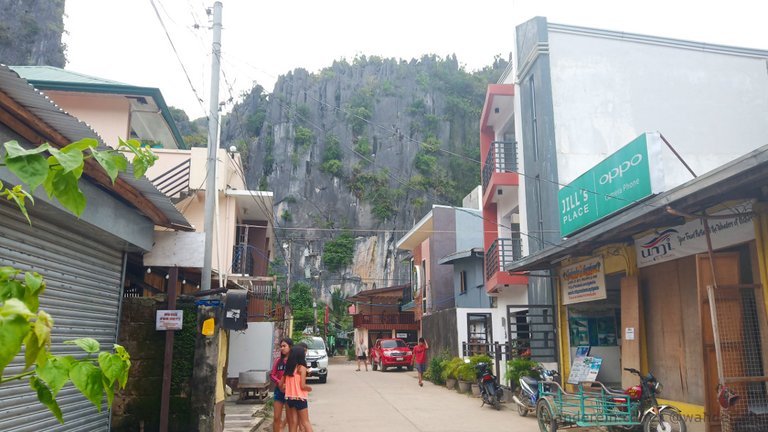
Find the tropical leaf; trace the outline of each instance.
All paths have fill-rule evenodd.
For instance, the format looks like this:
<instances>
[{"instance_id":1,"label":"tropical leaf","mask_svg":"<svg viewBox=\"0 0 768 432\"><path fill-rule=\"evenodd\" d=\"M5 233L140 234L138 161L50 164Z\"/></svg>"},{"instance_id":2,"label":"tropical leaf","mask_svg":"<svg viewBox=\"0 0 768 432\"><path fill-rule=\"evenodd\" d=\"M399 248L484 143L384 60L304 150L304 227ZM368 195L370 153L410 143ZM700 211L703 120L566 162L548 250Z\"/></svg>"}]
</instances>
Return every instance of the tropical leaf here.
<instances>
[{"instance_id":1,"label":"tropical leaf","mask_svg":"<svg viewBox=\"0 0 768 432\"><path fill-rule=\"evenodd\" d=\"M36 372L39 377L46 382L51 389L55 397L61 389L70 379L69 375L71 369L76 361L73 357L69 356L64 357L54 356L49 354L45 362L37 366Z\"/></svg>"},{"instance_id":2,"label":"tropical leaf","mask_svg":"<svg viewBox=\"0 0 768 432\"><path fill-rule=\"evenodd\" d=\"M76 345L78 346L86 352L91 354L99 352L100 348L100 345L98 341L92 338L81 338L77 339L64 341L65 344Z\"/></svg>"},{"instance_id":3,"label":"tropical leaf","mask_svg":"<svg viewBox=\"0 0 768 432\"><path fill-rule=\"evenodd\" d=\"M70 370L69 377L75 387L90 401L96 406L99 412L101 412L101 403L104 391L104 375L100 369L90 362L86 361L82 361L75 364Z\"/></svg>"},{"instance_id":4,"label":"tropical leaf","mask_svg":"<svg viewBox=\"0 0 768 432\"><path fill-rule=\"evenodd\" d=\"M38 400L49 409L58 421L62 424L64 423L62 412L51 391L45 383L33 375L29 382L31 388L36 391Z\"/></svg>"}]
</instances>

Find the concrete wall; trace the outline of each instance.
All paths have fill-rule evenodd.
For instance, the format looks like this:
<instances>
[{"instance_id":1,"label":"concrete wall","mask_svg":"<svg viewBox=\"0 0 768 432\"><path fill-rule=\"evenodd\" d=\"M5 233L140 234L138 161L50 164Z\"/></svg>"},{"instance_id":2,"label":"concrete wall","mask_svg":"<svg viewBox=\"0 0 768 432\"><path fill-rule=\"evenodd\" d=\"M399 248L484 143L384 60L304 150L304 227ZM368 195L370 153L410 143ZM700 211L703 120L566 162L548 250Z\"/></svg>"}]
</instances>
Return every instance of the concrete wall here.
<instances>
[{"instance_id":1,"label":"concrete wall","mask_svg":"<svg viewBox=\"0 0 768 432\"><path fill-rule=\"evenodd\" d=\"M455 229L456 242L454 251L462 251L474 248L483 248L483 224L482 211L480 210L461 208L457 208L453 210L455 213ZM442 236L442 233L438 233L434 236Z\"/></svg>"},{"instance_id":2,"label":"concrete wall","mask_svg":"<svg viewBox=\"0 0 768 432\"><path fill-rule=\"evenodd\" d=\"M490 300L484 287L484 263L482 256L456 260L453 264L453 279L455 300L457 308L477 308L490 306ZM460 275L462 271L466 271L466 293L460 293Z\"/></svg>"},{"instance_id":3,"label":"concrete wall","mask_svg":"<svg viewBox=\"0 0 768 432\"><path fill-rule=\"evenodd\" d=\"M87 123L97 132L107 145L116 148L118 144L118 138L126 139L129 135L130 109L130 101L126 97L117 95L74 93L70 92L50 91L44 91L58 106L79 119L87 119Z\"/></svg>"}]
</instances>

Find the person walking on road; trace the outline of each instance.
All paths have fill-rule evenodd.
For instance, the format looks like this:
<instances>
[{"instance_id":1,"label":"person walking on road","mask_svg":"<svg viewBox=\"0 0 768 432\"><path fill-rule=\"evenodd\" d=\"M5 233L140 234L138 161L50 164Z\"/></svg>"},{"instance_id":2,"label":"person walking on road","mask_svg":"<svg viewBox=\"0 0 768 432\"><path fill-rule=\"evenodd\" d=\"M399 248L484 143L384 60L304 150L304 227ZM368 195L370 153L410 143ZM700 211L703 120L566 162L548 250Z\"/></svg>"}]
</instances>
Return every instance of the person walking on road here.
<instances>
[{"instance_id":1,"label":"person walking on road","mask_svg":"<svg viewBox=\"0 0 768 432\"><path fill-rule=\"evenodd\" d=\"M297 432L300 426L304 432L313 432L312 426L309 420L308 409L308 393L312 391L312 388L306 384L307 367L306 366L306 352L303 347L297 346L291 349L282 379L280 385L285 394L289 432Z\"/></svg>"},{"instance_id":2,"label":"person walking on road","mask_svg":"<svg viewBox=\"0 0 768 432\"><path fill-rule=\"evenodd\" d=\"M283 420L282 415L285 402L285 396L280 386L280 382L284 374L286 364L293 342L291 338L286 337L281 340L280 347L280 354L273 366L270 377L275 386L273 398L273 432L283 432Z\"/></svg>"},{"instance_id":3,"label":"person walking on road","mask_svg":"<svg viewBox=\"0 0 768 432\"><path fill-rule=\"evenodd\" d=\"M357 367L356 371L360 371L360 366L361 360L366 369L364 370L368 371L367 354L367 350L363 338L360 338L359 342L356 347L356 351Z\"/></svg>"},{"instance_id":4,"label":"person walking on road","mask_svg":"<svg viewBox=\"0 0 768 432\"><path fill-rule=\"evenodd\" d=\"M413 349L413 360L415 364L415 367L418 373L418 385L423 388L423 375L427 368L427 359L426 352L429 348L429 346L423 337L418 339L418 343Z\"/></svg>"}]
</instances>

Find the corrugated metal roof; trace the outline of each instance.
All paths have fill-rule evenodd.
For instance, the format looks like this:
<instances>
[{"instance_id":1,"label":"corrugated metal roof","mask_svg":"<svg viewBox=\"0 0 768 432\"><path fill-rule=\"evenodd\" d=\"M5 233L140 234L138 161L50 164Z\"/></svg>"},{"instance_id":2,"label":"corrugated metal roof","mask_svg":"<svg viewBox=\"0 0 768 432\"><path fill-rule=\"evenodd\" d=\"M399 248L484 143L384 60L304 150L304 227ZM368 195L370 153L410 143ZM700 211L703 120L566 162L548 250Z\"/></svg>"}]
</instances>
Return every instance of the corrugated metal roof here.
<instances>
[{"instance_id":1,"label":"corrugated metal roof","mask_svg":"<svg viewBox=\"0 0 768 432\"><path fill-rule=\"evenodd\" d=\"M12 66L12 69L18 73L21 78L31 81L46 81L87 84L100 84L124 86L128 86L127 84L75 72L51 66Z\"/></svg>"},{"instance_id":2,"label":"corrugated metal roof","mask_svg":"<svg viewBox=\"0 0 768 432\"><path fill-rule=\"evenodd\" d=\"M90 126L64 111L44 94L36 89L14 71L5 65L0 64L0 89L43 121L71 141L77 141L84 138L92 138L100 141L99 149L108 149L101 138ZM159 191L146 177L136 179L129 167L129 172L119 173L119 178L124 181L143 195L165 215L173 225L183 228L193 228L183 215L164 194Z\"/></svg>"}]
</instances>

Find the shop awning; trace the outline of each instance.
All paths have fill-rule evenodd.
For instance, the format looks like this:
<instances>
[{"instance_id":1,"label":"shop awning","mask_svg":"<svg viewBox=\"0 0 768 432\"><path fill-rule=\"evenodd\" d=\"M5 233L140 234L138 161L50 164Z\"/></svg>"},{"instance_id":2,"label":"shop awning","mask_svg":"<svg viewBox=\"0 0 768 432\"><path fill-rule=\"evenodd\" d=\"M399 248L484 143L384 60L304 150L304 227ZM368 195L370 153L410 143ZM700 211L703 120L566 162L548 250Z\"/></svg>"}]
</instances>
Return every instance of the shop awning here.
<instances>
[{"instance_id":1,"label":"shop awning","mask_svg":"<svg viewBox=\"0 0 768 432\"><path fill-rule=\"evenodd\" d=\"M680 225L684 222L683 218L667 213L667 207L686 213L694 213L726 201L735 200L761 199L765 197L762 189L768 185L768 144L750 153L664 193L659 194L578 233L558 244L516 261L505 267L506 272L520 272L551 269L558 262L570 257L590 254L594 249L607 244L632 241L632 236L647 230L660 227Z\"/></svg>"}]
</instances>

